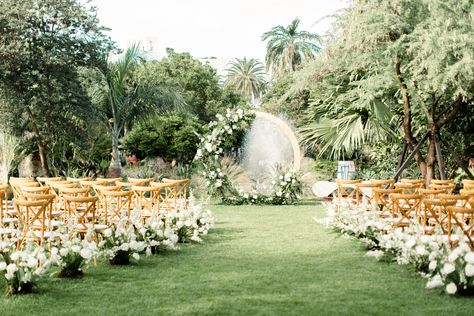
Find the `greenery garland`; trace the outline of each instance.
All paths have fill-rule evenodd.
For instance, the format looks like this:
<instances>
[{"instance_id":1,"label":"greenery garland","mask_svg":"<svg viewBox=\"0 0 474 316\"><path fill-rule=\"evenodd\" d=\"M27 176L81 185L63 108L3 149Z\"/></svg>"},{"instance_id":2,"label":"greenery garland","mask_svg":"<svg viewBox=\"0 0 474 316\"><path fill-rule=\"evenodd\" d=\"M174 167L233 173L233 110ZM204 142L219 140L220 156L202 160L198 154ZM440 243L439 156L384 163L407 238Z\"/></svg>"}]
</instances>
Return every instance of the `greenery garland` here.
<instances>
[{"instance_id":1,"label":"greenery garland","mask_svg":"<svg viewBox=\"0 0 474 316\"><path fill-rule=\"evenodd\" d=\"M216 114L217 120L209 123L209 132L200 138L200 143L194 160L202 170L202 176L206 179L207 191L210 196L218 198L225 204L241 205L244 204L272 204L276 205L287 204L291 204L298 200L302 189L302 183L295 172L278 167L276 179L272 183L273 187L271 193L267 195L258 192L254 189L251 193L245 192L234 185L223 171L220 158L223 153L223 146L227 138L235 132L241 131L249 127L255 118L255 110L240 109L227 109L225 115Z\"/></svg>"}]
</instances>

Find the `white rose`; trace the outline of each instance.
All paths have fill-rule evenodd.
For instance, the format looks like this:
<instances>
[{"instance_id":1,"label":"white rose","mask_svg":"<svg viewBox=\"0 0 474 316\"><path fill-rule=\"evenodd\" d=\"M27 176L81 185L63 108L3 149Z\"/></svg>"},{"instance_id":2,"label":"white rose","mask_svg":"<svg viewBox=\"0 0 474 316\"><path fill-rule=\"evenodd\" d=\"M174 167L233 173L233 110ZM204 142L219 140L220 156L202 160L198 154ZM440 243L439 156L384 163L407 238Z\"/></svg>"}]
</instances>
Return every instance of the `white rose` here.
<instances>
[{"instance_id":1,"label":"white rose","mask_svg":"<svg viewBox=\"0 0 474 316\"><path fill-rule=\"evenodd\" d=\"M91 259L92 255L92 251L90 249L84 248L80 251L81 258L82 257L87 260Z\"/></svg>"},{"instance_id":2,"label":"white rose","mask_svg":"<svg viewBox=\"0 0 474 316\"><path fill-rule=\"evenodd\" d=\"M443 282L440 276L441 275L436 275L428 281L425 287L429 289L443 286Z\"/></svg>"},{"instance_id":3,"label":"white rose","mask_svg":"<svg viewBox=\"0 0 474 316\"><path fill-rule=\"evenodd\" d=\"M198 157L201 157L202 155L202 150L200 149L198 149L196 153L197 158Z\"/></svg>"},{"instance_id":4,"label":"white rose","mask_svg":"<svg viewBox=\"0 0 474 316\"><path fill-rule=\"evenodd\" d=\"M27 262L27 266L30 268L32 268L36 266L37 266L38 262L38 260L36 258L32 257L30 258L29 258Z\"/></svg>"},{"instance_id":5,"label":"white rose","mask_svg":"<svg viewBox=\"0 0 474 316\"><path fill-rule=\"evenodd\" d=\"M465 268L465 272L467 277L469 277L474 276L474 265L468 263Z\"/></svg>"},{"instance_id":6,"label":"white rose","mask_svg":"<svg viewBox=\"0 0 474 316\"><path fill-rule=\"evenodd\" d=\"M128 243L124 243L120 245L119 249L123 251L127 251L129 250L129 246Z\"/></svg>"},{"instance_id":7,"label":"white rose","mask_svg":"<svg viewBox=\"0 0 474 316\"><path fill-rule=\"evenodd\" d=\"M59 252L61 257L63 257L67 256L69 252L69 248L61 248Z\"/></svg>"},{"instance_id":8,"label":"white rose","mask_svg":"<svg viewBox=\"0 0 474 316\"><path fill-rule=\"evenodd\" d=\"M457 289L456 285L453 282L449 283L446 287L446 292L449 294L455 294L457 291Z\"/></svg>"},{"instance_id":9,"label":"white rose","mask_svg":"<svg viewBox=\"0 0 474 316\"><path fill-rule=\"evenodd\" d=\"M205 149L209 152L212 152L212 144L210 143L206 143L205 145Z\"/></svg>"},{"instance_id":10,"label":"white rose","mask_svg":"<svg viewBox=\"0 0 474 316\"><path fill-rule=\"evenodd\" d=\"M109 229L104 230L103 234L105 238L106 237L107 238L112 236L112 231L109 227Z\"/></svg>"},{"instance_id":11,"label":"white rose","mask_svg":"<svg viewBox=\"0 0 474 316\"><path fill-rule=\"evenodd\" d=\"M437 266L437 262L434 260L432 261L431 261L429 265L429 269L430 271L434 271L435 270Z\"/></svg>"},{"instance_id":12,"label":"white rose","mask_svg":"<svg viewBox=\"0 0 474 316\"><path fill-rule=\"evenodd\" d=\"M182 221L177 221L177 223L176 224L178 228L180 228L184 226L184 222Z\"/></svg>"},{"instance_id":13,"label":"white rose","mask_svg":"<svg viewBox=\"0 0 474 316\"><path fill-rule=\"evenodd\" d=\"M425 247L423 245L420 245L416 246L415 250L417 254L417 255L421 256L425 255L426 251Z\"/></svg>"},{"instance_id":14,"label":"white rose","mask_svg":"<svg viewBox=\"0 0 474 316\"><path fill-rule=\"evenodd\" d=\"M14 252L10 257L11 260L13 261L17 261L19 258L20 257L18 252Z\"/></svg>"},{"instance_id":15,"label":"white rose","mask_svg":"<svg viewBox=\"0 0 474 316\"><path fill-rule=\"evenodd\" d=\"M453 272L454 270L455 272L455 268L453 264L449 263L445 263L443 267L441 272L445 275L447 275Z\"/></svg>"},{"instance_id":16,"label":"white rose","mask_svg":"<svg viewBox=\"0 0 474 316\"><path fill-rule=\"evenodd\" d=\"M72 251L78 253L81 251L81 247L77 245L73 245L71 248Z\"/></svg>"},{"instance_id":17,"label":"white rose","mask_svg":"<svg viewBox=\"0 0 474 316\"><path fill-rule=\"evenodd\" d=\"M8 280L12 279L14 277L14 273L19 270L18 269L16 265L17 264L11 263L6 268L7 274L6 272L5 278Z\"/></svg>"},{"instance_id":18,"label":"white rose","mask_svg":"<svg viewBox=\"0 0 474 316\"><path fill-rule=\"evenodd\" d=\"M215 188L218 188L222 186L222 180L216 180L215 186L217 187Z\"/></svg>"},{"instance_id":19,"label":"white rose","mask_svg":"<svg viewBox=\"0 0 474 316\"><path fill-rule=\"evenodd\" d=\"M465 258L465 260L467 263L474 264L474 252L470 251L471 252L466 253Z\"/></svg>"},{"instance_id":20,"label":"white rose","mask_svg":"<svg viewBox=\"0 0 474 316\"><path fill-rule=\"evenodd\" d=\"M409 248L413 247L416 243L416 241L412 236L406 243L406 247Z\"/></svg>"}]
</instances>

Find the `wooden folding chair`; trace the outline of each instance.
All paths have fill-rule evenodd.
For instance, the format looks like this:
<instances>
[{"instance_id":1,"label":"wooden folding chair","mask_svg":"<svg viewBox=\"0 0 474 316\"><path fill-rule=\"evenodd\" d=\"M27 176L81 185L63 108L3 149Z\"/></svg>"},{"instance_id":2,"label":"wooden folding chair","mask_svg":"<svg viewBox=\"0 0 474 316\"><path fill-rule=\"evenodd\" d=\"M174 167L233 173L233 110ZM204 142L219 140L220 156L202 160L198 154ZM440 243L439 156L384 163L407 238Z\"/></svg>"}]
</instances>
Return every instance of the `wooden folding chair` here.
<instances>
[{"instance_id":1,"label":"wooden folding chair","mask_svg":"<svg viewBox=\"0 0 474 316\"><path fill-rule=\"evenodd\" d=\"M102 196L104 207L104 218L105 224L109 224L123 219L130 220L132 200L134 195L134 191L102 191Z\"/></svg>"},{"instance_id":2,"label":"wooden folding chair","mask_svg":"<svg viewBox=\"0 0 474 316\"><path fill-rule=\"evenodd\" d=\"M439 226L444 234L447 234L449 225L448 224L448 213L447 208L455 205L457 201L449 200L445 201L437 199L438 200L430 199L423 199L422 218L420 222L423 224L425 234L430 234L434 233L436 226Z\"/></svg>"},{"instance_id":3,"label":"wooden folding chair","mask_svg":"<svg viewBox=\"0 0 474 316\"><path fill-rule=\"evenodd\" d=\"M35 200L13 199L13 203L17 211L21 216L23 226L21 232L17 247L20 248L29 240L34 241L41 245L46 241L50 241L52 238L58 238L53 235L54 227L54 223L52 219L49 215L50 200Z\"/></svg>"},{"instance_id":4,"label":"wooden folding chair","mask_svg":"<svg viewBox=\"0 0 474 316\"><path fill-rule=\"evenodd\" d=\"M452 246L454 243L451 237L454 230L453 228L456 227L461 230L466 237L468 241L472 250L474 250L474 235L473 237L474 229L474 208L452 207L447 207L448 213L448 237Z\"/></svg>"},{"instance_id":5,"label":"wooden folding chair","mask_svg":"<svg viewBox=\"0 0 474 316\"><path fill-rule=\"evenodd\" d=\"M448 194L439 194L438 197L440 200L445 201L454 201L455 203L454 207L455 206L460 207L466 207L468 203L470 198L469 195Z\"/></svg>"},{"instance_id":6,"label":"wooden folding chair","mask_svg":"<svg viewBox=\"0 0 474 316\"><path fill-rule=\"evenodd\" d=\"M422 195L418 194L391 194L392 204L393 208L392 217L392 224L397 227L405 227L418 222L419 215L421 206Z\"/></svg>"},{"instance_id":7,"label":"wooden folding chair","mask_svg":"<svg viewBox=\"0 0 474 316\"><path fill-rule=\"evenodd\" d=\"M49 186L29 187L27 186L25 187L22 186L18 188L20 195L25 193L38 194L49 194L50 192L50 188Z\"/></svg>"},{"instance_id":8,"label":"wooden folding chair","mask_svg":"<svg viewBox=\"0 0 474 316\"><path fill-rule=\"evenodd\" d=\"M27 181L25 182L11 182L11 186L14 198L18 198L18 197L21 193L20 188L31 187L39 187L40 185L38 182L34 181Z\"/></svg>"}]
</instances>

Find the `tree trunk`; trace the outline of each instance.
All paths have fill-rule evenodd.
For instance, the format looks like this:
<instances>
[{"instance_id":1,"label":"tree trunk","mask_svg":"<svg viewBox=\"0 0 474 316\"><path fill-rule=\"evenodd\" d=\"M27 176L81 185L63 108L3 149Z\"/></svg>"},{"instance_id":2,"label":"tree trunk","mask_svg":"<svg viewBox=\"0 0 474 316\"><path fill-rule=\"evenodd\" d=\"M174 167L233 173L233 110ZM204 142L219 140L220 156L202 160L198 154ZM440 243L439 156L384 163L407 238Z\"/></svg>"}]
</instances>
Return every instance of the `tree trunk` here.
<instances>
[{"instance_id":1,"label":"tree trunk","mask_svg":"<svg viewBox=\"0 0 474 316\"><path fill-rule=\"evenodd\" d=\"M30 122L31 127L35 135L38 148L39 155L41 166L41 170L42 176L46 177L49 176L49 170L47 156L46 151L46 147L45 143L42 138L32 112L30 108L26 106L26 111L28 115Z\"/></svg>"},{"instance_id":2,"label":"tree trunk","mask_svg":"<svg viewBox=\"0 0 474 316\"><path fill-rule=\"evenodd\" d=\"M434 138L436 134L431 133L428 143L427 161L426 168L425 183L428 188L429 183L430 184L431 180L435 178L435 171L436 157L435 140Z\"/></svg>"},{"instance_id":3,"label":"tree trunk","mask_svg":"<svg viewBox=\"0 0 474 316\"><path fill-rule=\"evenodd\" d=\"M119 148L119 136L117 131L112 131L112 144L111 161L108 172L109 177L120 177L122 172L121 159Z\"/></svg>"}]
</instances>

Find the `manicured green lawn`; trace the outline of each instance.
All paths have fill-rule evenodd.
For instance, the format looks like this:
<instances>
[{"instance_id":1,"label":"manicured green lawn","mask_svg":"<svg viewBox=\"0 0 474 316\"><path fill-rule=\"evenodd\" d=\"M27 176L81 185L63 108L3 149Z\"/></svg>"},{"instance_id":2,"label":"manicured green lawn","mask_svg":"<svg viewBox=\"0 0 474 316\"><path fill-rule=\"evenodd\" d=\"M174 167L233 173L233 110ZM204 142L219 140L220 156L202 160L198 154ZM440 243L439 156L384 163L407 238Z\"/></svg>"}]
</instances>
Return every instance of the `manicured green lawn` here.
<instances>
[{"instance_id":1,"label":"manicured green lawn","mask_svg":"<svg viewBox=\"0 0 474 316\"><path fill-rule=\"evenodd\" d=\"M425 281L409 268L377 261L364 255L364 251L359 242L338 236L312 220L314 216L323 217L324 211L320 205L309 203L305 205L274 207L242 206L236 207L212 206L217 220L216 226L202 244L184 245L180 251L143 259L136 265L124 267L112 267L102 263L87 270L85 276L78 280L54 279L42 282L34 294L0 299L0 315L171 315L389 315L474 315L474 297L451 297L438 290L425 290Z\"/></svg>"}]
</instances>

